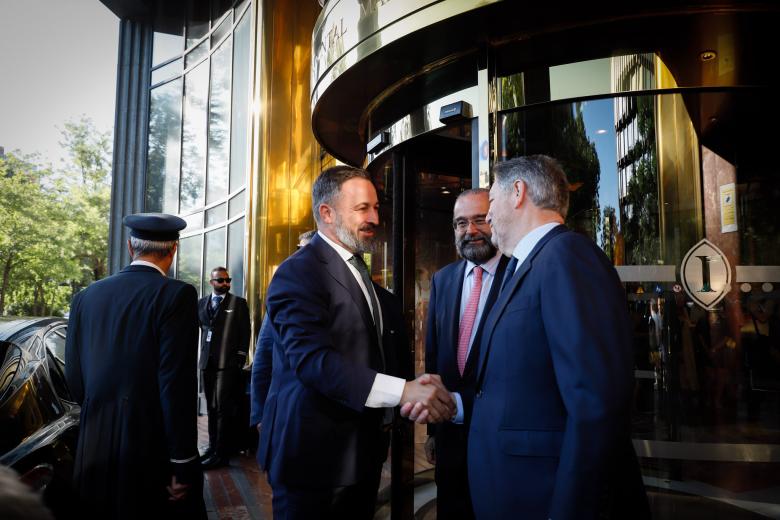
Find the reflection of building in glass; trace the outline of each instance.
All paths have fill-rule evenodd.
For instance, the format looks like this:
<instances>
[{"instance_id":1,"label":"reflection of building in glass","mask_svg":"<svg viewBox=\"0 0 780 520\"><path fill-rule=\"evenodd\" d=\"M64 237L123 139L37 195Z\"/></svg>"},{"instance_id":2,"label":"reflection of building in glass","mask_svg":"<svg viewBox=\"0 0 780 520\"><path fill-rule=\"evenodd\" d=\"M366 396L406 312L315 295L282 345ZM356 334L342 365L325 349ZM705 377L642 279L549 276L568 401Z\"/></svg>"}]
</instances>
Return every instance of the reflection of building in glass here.
<instances>
[{"instance_id":1,"label":"reflection of building in glass","mask_svg":"<svg viewBox=\"0 0 780 520\"><path fill-rule=\"evenodd\" d=\"M636 146L641 140L638 125L638 109L635 97L615 97L614 121L617 141L617 154L619 189L619 198L622 199L626 194L636 163L647 153L642 145ZM656 87L654 68L654 54L635 54L624 56L611 57L611 92L626 92L642 90L650 90Z\"/></svg>"}]
</instances>

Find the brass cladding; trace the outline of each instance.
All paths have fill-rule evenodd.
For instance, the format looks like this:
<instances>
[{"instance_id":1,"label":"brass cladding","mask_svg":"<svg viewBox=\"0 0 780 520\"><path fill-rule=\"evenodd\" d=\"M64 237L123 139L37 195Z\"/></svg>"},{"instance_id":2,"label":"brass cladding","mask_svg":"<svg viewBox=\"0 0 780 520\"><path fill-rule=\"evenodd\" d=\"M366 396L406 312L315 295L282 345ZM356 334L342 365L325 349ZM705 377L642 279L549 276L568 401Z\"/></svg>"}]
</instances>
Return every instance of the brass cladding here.
<instances>
[{"instance_id":1,"label":"brass cladding","mask_svg":"<svg viewBox=\"0 0 780 520\"><path fill-rule=\"evenodd\" d=\"M251 162L247 257L247 295L255 336L261 322L265 292L275 270L296 248L298 234L314 227L311 209L311 185L320 170L320 149L312 134L309 98L310 89L311 33L319 8L316 2L271 1L258 2L255 11L254 64L251 125L252 129Z\"/></svg>"}]
</instances>

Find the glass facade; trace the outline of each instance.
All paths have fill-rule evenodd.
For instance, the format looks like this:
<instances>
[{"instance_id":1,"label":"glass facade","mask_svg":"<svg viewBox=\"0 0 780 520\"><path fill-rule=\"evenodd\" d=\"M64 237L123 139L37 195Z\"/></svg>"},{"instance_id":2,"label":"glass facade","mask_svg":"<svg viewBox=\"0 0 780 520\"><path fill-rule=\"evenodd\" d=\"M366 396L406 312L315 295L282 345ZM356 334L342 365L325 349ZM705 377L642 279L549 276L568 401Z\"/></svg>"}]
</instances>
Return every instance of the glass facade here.
<instances>
[{"instance_id":1,"label":"glass facade","mask_svg":"<svg viewBox=\"0 0 780 520\"><path fill-rule=\"evenodd\" d=\"M185 21L177 34L158 32L154 34L150 94L149 132L145 209L181 215L189 224L183 233L176 265L176 277L192 284L202 293L208 290L208 278L213 267L228 265L233 279L232 292L244 295L246 199L244 195L248 176L248 145L250 74L250 2L240 2L234 9L231 2L220 1L208 2L189 1Z\"/></svg>"}]
</instances>

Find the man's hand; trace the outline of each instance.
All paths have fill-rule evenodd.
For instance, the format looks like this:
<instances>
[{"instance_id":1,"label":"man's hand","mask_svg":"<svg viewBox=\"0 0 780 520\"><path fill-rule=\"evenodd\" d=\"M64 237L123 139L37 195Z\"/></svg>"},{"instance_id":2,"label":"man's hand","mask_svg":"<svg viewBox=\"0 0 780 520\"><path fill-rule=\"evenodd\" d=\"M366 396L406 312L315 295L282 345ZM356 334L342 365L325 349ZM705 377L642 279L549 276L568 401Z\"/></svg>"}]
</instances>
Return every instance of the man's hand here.
<instances>
[{"instance_id":1,"label":"man's hand","mask_svg":"<svg viewBox=\"0 0 780 520\"><path fill-rule=\"evenodd\" d=\"M442 422L451 419L457 412L456 402L450 393L444 386L439 375L424 374L415 380L406 383L401 397L401 415L420 424L431 422Z\"/></svg>"},{"instance_id":2,"label":"man's hand","mask_svg":"<svg viewBox=\"0 0 780 520\"><path fill-rule=\"evenodd\" d=\"M175 474L171 480L171 484L168 486L166 488L170 496L169 499L171 501L179 501L184 499L187 495L189 489L189 485L180 483L178 483Z\"/></svg>"},{"instance_id":3,"label":"man's hand","mask_svg":"<svg viewBox=\"0 0 780 520\"><path fill-rule=\"evenodd\" d=\"M424 447L425 456L428 463L432 464L436 464L436 458L435 439L433 436L429 436L426 440Z\"/></svg>"}]
</instances>

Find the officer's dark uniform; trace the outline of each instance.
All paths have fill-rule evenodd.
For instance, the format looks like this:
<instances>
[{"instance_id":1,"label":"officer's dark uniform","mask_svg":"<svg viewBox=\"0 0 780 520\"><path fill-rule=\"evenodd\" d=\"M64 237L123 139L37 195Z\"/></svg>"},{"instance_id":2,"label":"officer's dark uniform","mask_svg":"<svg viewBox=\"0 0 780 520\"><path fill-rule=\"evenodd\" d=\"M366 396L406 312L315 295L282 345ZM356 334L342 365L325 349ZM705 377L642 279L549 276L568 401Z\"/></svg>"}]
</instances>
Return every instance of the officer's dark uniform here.
<instances>
[{"instance_id":1,"label":"officer's dark uniform","mask_svg":"<svg viewBox=\"0 0 780 520\"><path fill-rule=\"evenodd\" d=\"M94 283L76 295L71 305L66 348L66 376L70 391L81 407L80 428L73 480L83 517L106 518L174 517L205 518L202 490L203 478L198 459L196 398L197 392L196 352L192 347L197 337L197 293L191 285L165 277L155 266L133 264L114 275ZM147 240L175 240L186 225L181 218L159 214L140 214L125 217L125 225L131 228L131 236ZM185 501L170 502L166 486L171 484L172 474L181 483L191 485Z\"/></svg>"}]
</instances>

